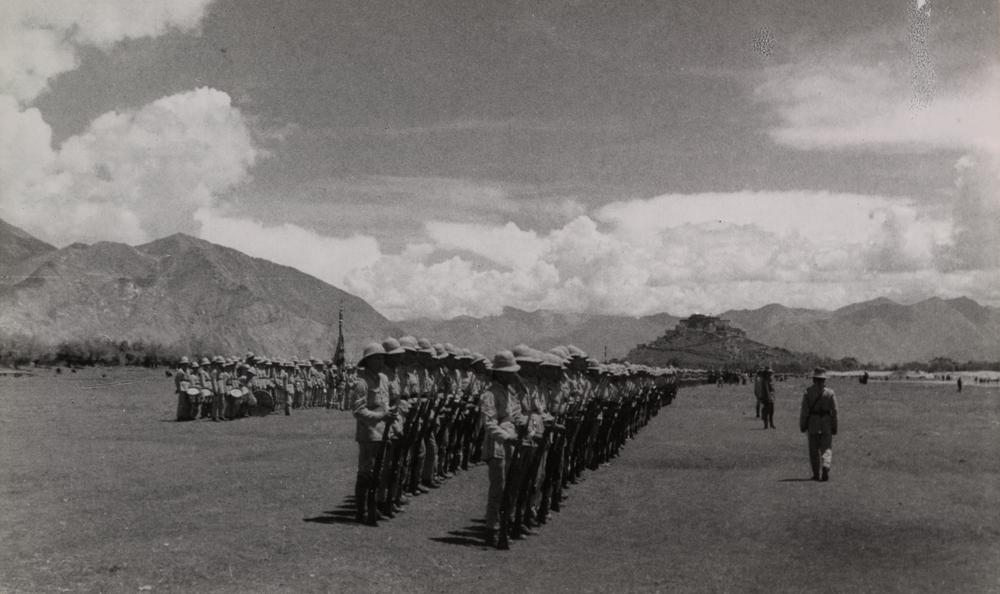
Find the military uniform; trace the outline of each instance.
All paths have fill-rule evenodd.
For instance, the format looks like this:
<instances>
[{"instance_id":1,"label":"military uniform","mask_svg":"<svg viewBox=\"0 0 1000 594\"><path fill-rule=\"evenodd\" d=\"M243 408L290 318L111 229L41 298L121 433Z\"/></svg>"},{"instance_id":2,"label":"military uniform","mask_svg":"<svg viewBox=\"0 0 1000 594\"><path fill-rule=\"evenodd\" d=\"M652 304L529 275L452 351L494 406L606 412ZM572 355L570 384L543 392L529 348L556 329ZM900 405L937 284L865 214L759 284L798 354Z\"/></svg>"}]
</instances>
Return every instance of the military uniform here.
<instances>
[{"instance_id":1,"label":"military uniform","mask_svg":"<svg viewBox=\"0 0 1000 594\"><path fill-rule=\"evenodd\" d=\"M508 468L518 436L518 426L523 426L527 421L522 413L518 396L513 387L504 385L495 379L481 395L481 414L485 433L483 447L483 455L489 467L489 487L487 501L485 522L488 531L494 532L499 528L502 500ZM512 512L510 506L507 511Z\"/></svg>"},{"instance_id":2,"label":"military uniform","mask_svg":"<svg viewBox=\"0 0 1000 594\"><path fill-rule=\"evenodd\" d=\"M803 396L800 414L800 431L808 433L809 458L814 480L828 480L832 461L832 438L838 431L837 406L834 392L825 386L825 382L816 382L817 378L825 380L825 370L817 369L814 373L814 384L808 388Z\"/></svg>"},{"instance_id":3,"label":"military uniform","mask_svg":"<svg viewBox=\"0 0 1000 594\"><path fill-rule=\"evenodd\" d=\"M174 373L175 392L177 397L176 420L181 421L191 420L193 407L187 394L187 390L190 386L190 377L188 369L188 363L185 357L180 366Z\"/></svg>"},{"instance_id":4,"label":"military uniform","mask_svg":"<svg viewBox=\"0 0 1000 594\"><path fill-rule=\"evenodd\" d=\"M761 372L758 377L759 385L759 395L758 400L760 404L761 414L764 424L764 428L774 428L775 390L770 367Z\"/></svg>"},{"instance_id":5,"label":"military uniform","mask_svg":"<svg viewBox=\"0 0 1000 594\"><path fill-rule=\"evenodd\" d=\"M377 481L376 500L378 505L384 505L386 498L386 474L385 470L388 465L383 465L383 471L379 477L374 476L377 457L381 450L386 423L393 421L384 419L390 410L388 378L383 374L364 371L355 378L349 388L351 396L353 414L356 420L355 439L359 446L358 467L355 494L359 514L363 514L367 488Z\"/></svg>"}]
</instances>

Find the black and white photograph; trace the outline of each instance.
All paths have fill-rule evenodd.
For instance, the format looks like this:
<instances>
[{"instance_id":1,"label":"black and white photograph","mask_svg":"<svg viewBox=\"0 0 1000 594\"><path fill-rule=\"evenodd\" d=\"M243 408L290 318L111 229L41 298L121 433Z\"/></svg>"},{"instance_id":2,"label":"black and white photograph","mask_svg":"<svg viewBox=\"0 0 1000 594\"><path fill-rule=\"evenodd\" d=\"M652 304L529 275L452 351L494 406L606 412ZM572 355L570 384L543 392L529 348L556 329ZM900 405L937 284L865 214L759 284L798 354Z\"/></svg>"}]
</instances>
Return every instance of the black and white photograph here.
<instances>
[{"instance_id":1,"label":"black and white photograph","mask_svg":"<svg viewBox=\"0 0 1000 594\"><path fill-rule=\"evenodd\" d=\"M0 593L586 592L771 593L1000 592L1000 3L996 0L621 0L431 0L2 0L0 15Z\"/></svg>"}]
</instances>

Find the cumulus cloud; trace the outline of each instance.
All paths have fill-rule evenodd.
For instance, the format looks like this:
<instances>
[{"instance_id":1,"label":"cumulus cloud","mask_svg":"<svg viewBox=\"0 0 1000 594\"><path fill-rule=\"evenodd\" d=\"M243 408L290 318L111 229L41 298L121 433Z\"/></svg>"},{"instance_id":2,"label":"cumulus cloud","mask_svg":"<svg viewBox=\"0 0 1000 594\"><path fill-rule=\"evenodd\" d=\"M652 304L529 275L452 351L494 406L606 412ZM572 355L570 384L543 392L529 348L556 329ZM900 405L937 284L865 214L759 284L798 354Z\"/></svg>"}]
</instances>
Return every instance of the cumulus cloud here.
<instances>
[{"instance_id":1,"label":"cumulus cloud","mask_svg":"<svg viewBox=\"0 0 1000 594\"><path fill-rule=\"evenodd\" d=\"M193 215L198 209L212 206L218 193L244 181L258 154L244 118L225 92L203 88L166 97L135 111L109 112L95 119L83 133L68 138L57 149L51 146L51 131L36 108L21 109L9 98L0 101L0 178L0 216L31 231L46 240L60 245L75 241L114 240L136 243L181 230L193 231Z\"/></svg>"},{"instance_id":2,"label":"cumulus cloud","mask_svg":"<svg viewBox=\"0 0 1000 594\"><path fill-rule=\"evenodd\" d=\"M52 146L52 131L39 110L30 103L48 88L49 80L78 66L78 51L85 46L107 49L127 38L156 37L170 30L189 31L197 28L211 0L179 0L168 2L136 2L129 0L72 0L56 3L26 0L0 6L0 216L52 243L62 245L75 241L116 240L135 244L178 231L196 232L195 213L218 206L218 196L249 178L249 170L262 153L255 145L246 117L232 103L228 94L207 87L166 96L138 109L108 112L93 120L84 131Z\"/></svg>"},{"instance_id":3,"label":"cumulus cloud","mask_svg":"<svg viewBox=\"0 0 1000 594\"><path fill-rule=\"evenodd\" d=\"M358 235L347 238L329 237L296 225L285 223L270 224L234 216L228 216L216 209L204 208L195 212L194 217L201 225L201 238L236 249L250 255L293 267L335 285L342 285L346 274L352 270L372 266L381 255L377 241L370 236Z\"/></svg>"},{"instance_id":4,"label":"cumulus cloud","mask_svg":"<svg viewBox=\"0 0 1000 594\"><path fill-rule=\"evenodd\" d=\"M958 70L953 63L948 77L936 76L928 41L932 34L927 8L911 13L908 70L905 56L891 52L871 52L870 42L834 48L821 55L807 53L795 62L766 69L764 80L755 90L757 98L773 107L779 122L768 131L775 142L804 150L939 151L957 151L965 153L955 164L956 176L955 187L938 193L939 205L951 215L932 223L926 216L916 219L897 211L886 211L880 225L883 245L865 256L871 269L882 271L914 271L926 268L943 271L978 270L996 276L1000 263L1000 164L1000 63L994 61ZM928 234L936 239L928 243Z\"/></svg>"},{"instance_id":5,"label":"cumulus cloud","mask_svg":"<svg viewBox=\"0 0 1000 594\"><path fill-rule=\"evenodd\" d=\"M78 48L82 45L106 48L123 39L158 36L170 29L189 30L197 27L210 0L172 0L168 2L136 2L132 0L65 0L57 3L43 0L18 0L0 5L0 94L10 95L20 102L29 102L47 89L49 80L62 73L75 69L78 64Z\"/></svg>"},{"instance_id":6,"label":"cumulus cloud","mask_svg":"<svg viewBox=\"0 0 1000 594\"><path fill-rule=\"evenodd\" d=\"M928 210L909 199L819 192L745 192L728 194L672 195L613 203L546 233L505 225L428 224L428 242L416 249L380 256L372 265L349 272L345 279L348 288L365 298L383 313L394 318L497 314L506 304L529 309L542 308L635 315L663 311L717 311L778 301L792 305L837 307L851 301L887 295L899 298L970 294L990 303L999 297L989 281L1000 280L994 271L939 271L934 266L953 231L953 222L944 214ZM436 253L461 251L440 262ZM485 258L496 266L478 266L475 258Z\"/></svg>"}]
</instances>

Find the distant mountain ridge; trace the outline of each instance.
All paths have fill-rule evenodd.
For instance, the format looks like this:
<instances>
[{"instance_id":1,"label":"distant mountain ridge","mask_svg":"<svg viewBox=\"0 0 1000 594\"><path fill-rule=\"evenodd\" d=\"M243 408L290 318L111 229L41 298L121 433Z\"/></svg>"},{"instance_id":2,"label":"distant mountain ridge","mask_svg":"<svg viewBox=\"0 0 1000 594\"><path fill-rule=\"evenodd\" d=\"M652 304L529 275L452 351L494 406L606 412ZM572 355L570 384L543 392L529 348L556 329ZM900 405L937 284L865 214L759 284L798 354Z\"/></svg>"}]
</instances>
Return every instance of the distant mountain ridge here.
<instances>
[{"instance_id":1,"label":"distant mountain ridge","mask_svg":"<svg viewBox=\"0 0 1000 594\"><path fill-rule=\"evenodd\" d=\"M522 342L544 349L558 344L575 344L597 358L621 358L638 345L650 343L675 326L679 318L666 313L638 317L522 310L508 306L498 315L479 318L464 316L444 321L423 319L390 322L362 299L299 271L180 233L139 246L108 242L77 244L58 249L0 220L0 334L26 334L50 343L72 338L108 337L114 340L153 340L190 351L252 349L284 355L329 355L335 344L338 307L344 306L348 358L357 358L364 343L405 332L489 354ZM979 304L969 298L932 298L907 306L882 297L831 311L790 308L774 303L754 310L731 310L719 314L747 332L747 339L769 346L832 358L856 357L860 362L900 363L946 357L959 361L1000 361L1000 309Z\"/></svg>"},{"instance_id":2,"label":"distant mountain ridge","mask_svg":"<svg viewBox=\"0 0 1000 594\"><path fill-rule=\"evenodd\" d=\"M863 362L901 363L913 361L927 361L935 357L946 357L959 361L1000 361L1000 309L981 305L968 298L943 299L935 297L910 305L903 305L886 298L852 304L833 311L792 309L774 303L755 310L732 310L719 314L745 330L754 340L795 351L810 352L833 358L854 357Z\"/></svg>"},{"instance_id":3,"label":"distant mountain ridge","mask_svg":"<svg viewBox=\"0 0 1000 594\"><path fill-rule=\"evenodd\" d=\"M650 341L661 333L663 328L675 324L678 318L666 313L639 317L554 312L547 310L529 312L512 307L504 307L501 314L479 318L461 316L447 320L434 320L422 319L399 321L400 325L414 335L431 337L438 342L451 342L458 346L485 353L492 353L500 349L508 349L519 343L526 343L537 348L548 348L562 344L574 344L598 359L603 358L605 346L609 358L621 358L638 342Z\"/></svg>"},{"instance_id":4,"label":"distant mountain ridge","mask_svg":"<svg viewBox=\"0 0 1000 594\"><path fill-rule=\"evenodd\" d=\"M228 353L248 349L286 356L332 356L336 341L338 309L343 306L348 355L353 357L362 344L401 331L361 299L302 272L179 233L138 247L112 242L74 244L61 249L35 250L32 256L7 264L7 282L0 285L0 332L29 335L51 343L74 338L108 337L113 340L144 340L179 346L189 352L218 351ZM0 233L0 245L6 245L8 233Z\"/></svg>"}]
</instances>

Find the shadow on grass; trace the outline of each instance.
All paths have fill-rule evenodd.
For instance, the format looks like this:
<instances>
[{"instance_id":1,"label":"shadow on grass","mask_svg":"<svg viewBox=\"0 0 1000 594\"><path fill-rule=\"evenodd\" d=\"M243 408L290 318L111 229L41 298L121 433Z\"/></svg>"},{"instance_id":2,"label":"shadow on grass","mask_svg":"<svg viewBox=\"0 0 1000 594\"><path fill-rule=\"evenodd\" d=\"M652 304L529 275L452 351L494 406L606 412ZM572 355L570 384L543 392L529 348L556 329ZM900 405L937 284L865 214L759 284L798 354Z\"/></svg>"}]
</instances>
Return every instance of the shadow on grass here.
<instances>
[{"instance_id":1,"label":"shadow on grass","mask_svg":"<svg viewBox=\"0 0 1000 594\"><path fill-rule=\"evenodd\" d=\"M431 537L429 540L446 544L480 548L493 548L485 546L485 539L487 532L484 519L471 519L470 525L458 530L449 531L446 536L436 537Z\"/></svg>"},{"instance_id":2,"label":"shadow on grass","mask_svg":"<svg viewBox=\"0 0 1000 594\"><path fill-rule=\"evenodd\" d=\"M785 479L781 479L777 482L812 482L815 480L811 478L783 478Z\"/></svg>"},{"instance_id":3,"label":"shadow on grass","mask_svg":"<svg viewBox=\"0 0 1000 594\"><path fill-rule=\"evenodd\" d=\"M324 511L322 515L310 518L303 518L304 522L327 524L346 524L359 525L355 519L356 503L354 495L346 496L342 503L332 510Z\"/></svg>"}]
</instances>

